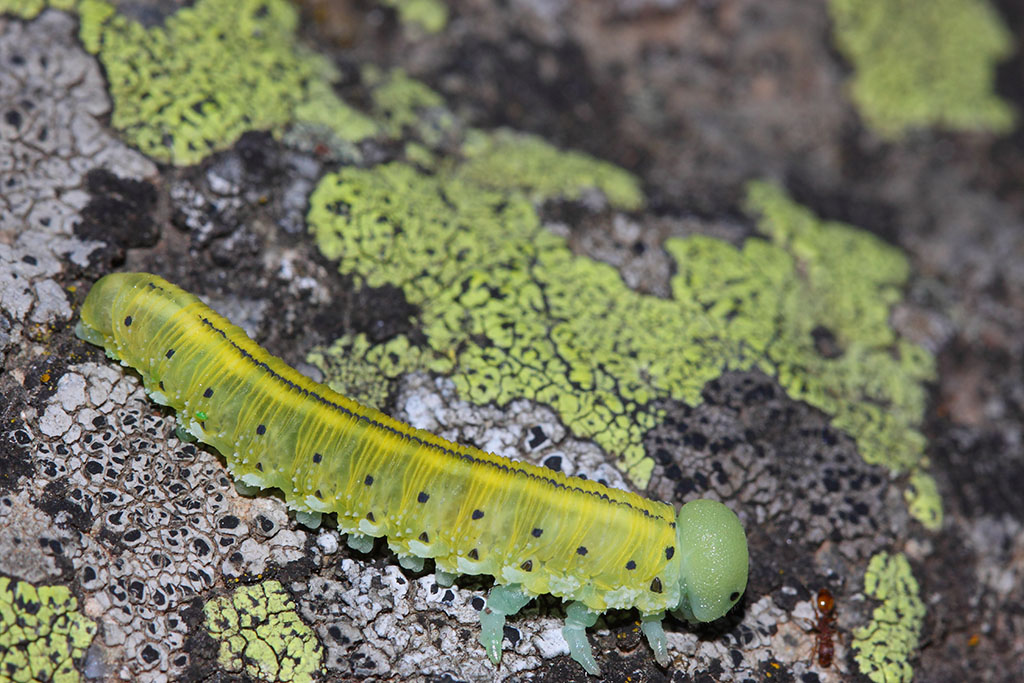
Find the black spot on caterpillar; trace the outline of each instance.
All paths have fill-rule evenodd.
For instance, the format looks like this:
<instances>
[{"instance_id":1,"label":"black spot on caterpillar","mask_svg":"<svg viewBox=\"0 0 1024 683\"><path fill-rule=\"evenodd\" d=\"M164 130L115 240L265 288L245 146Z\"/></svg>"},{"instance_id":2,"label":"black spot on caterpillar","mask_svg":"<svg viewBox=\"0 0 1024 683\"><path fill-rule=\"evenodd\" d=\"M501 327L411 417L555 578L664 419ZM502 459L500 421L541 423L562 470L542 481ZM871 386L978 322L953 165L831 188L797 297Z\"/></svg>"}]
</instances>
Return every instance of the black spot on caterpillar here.
<instances>
[{"instance_id":1,"label":"black spot on caterpillar","mask_svg":"<svg viewBox=\"0 0 1024 683\"><path fill-rule=\"evenodd\" d=\"M454 443L402 423L309 380L248 338L246 334L187 292L152 274L109 274L94 285L85 300L75 334L106 349L109 356L138 371L152 400L175 408L185 430L222 453L232 475L245 485L281 489L288 506L308 519L332 512L354 547L364 547L369 537L385 536L401 560L433 558L439 573L490 574L496 582L481 613L481 641L493 662L499 662L505 617L515 613L534 596L549 592L569 602L564 632L571 656L593 675L599 672L584 633L603 610L637 608L643 616L642 627L661 665L668 665L667 642L660 623L667 609L690 621L709 621L724 615L746 589L748 556L745 534L736 515L718 501L691 500L677 512L667 504Z\"/></svg>"}]
</instances>

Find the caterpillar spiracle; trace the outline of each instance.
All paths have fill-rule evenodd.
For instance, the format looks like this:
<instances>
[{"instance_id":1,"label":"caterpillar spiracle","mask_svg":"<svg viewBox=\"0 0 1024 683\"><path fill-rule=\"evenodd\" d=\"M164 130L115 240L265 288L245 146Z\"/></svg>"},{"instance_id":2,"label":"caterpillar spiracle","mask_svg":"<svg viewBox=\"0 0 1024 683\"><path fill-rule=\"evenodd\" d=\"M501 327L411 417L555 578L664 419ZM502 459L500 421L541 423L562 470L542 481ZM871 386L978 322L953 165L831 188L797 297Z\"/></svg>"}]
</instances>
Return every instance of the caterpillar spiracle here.
<instances>
[{"instance_id":1,"label":"caterpillar spiracle","mask_svg":"<svg viewBox=\"0 0 1024 683\"><path fill-rule=\"evenodd\" d=\"M233 477L245 485L282 491L288 506L309 522L331 512L353 548L368 549L374 537L384 536L404 566L422 566L423 558L432 558L440 578L456 574L488 574L496 581L481 612L481 643L494 664L500 661L504 622L534 597L548 592L568 602L563 632L572 657L594 676L600 673L584 631L607 609L639 609L642 627L660 665L668 666L667 640L661 623L667 610L689 621L711 621L724 615L744 593L749 572L746 536L737 516L723 504L709 500L691 500L677 511L666 503L460 445L402 423L312 381L260 347L241 330L186 291L147 272L107 274L90 288L75 333L139 372L151 399L175 409L183 429L221 452Z\"/></svg>"}]
</instances>

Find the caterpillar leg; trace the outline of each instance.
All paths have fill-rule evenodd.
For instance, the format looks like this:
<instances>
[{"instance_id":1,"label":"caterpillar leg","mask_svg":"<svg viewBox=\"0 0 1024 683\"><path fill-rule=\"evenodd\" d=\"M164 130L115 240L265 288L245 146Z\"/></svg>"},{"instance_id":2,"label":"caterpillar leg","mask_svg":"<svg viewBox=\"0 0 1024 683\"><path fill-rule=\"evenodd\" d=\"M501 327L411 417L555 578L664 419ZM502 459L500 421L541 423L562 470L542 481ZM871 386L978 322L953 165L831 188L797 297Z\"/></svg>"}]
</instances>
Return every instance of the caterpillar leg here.
<instances>
[{"instance_id":1,"label":"caterpillar leg","mask_svg":"<svg viewBox=\"0 0 1024 683\"><path fill-rule=\"evenodd\" d=\"M459 574L447 572L436 568L435 573L435 580L438 585L442 587L449 587L453 585Z\"/></svg>"},{"instance_id":2,"label":"caterpillar leg","mask_svg":"<svg viewBox=\"0 0 1024 683\"><path fill-rule=\"evenodd\" d=\"M494 586L489 594L484 608L481 612L481 633L479 639L492 663L496 665L500 662L503 634L506 617L515 614L533 598L523 593L515 583L507 586Z\"/></svg>"},{"instance_id":3,"label":"caterpillar leg","mask_svg":"<svg viewBox=\"0 0 1024 683\"><path fill-rule=\"evenodd\" d=\"M573 602L566 609L567 614L565 624L563 628L563 635L569 647L570 655L577 662L589 673L596 676L600 676L601 672L593 656L589 642L586 635L586 628L593 626L596 622L599 613L591 612L582 602Z\"/></svg>"},{"instance_id":4,"label":"caterpillar leg","mask_svg":"<svg viewBox=\"0 0 1024 683\"><path fill-rule=\"evenodd\" d=\"M197 439L184 425L180 424L175 428L175 436L184 443L192 443L197 441Z\"/></svg>"},{"instance_id":5,"label":"caterpillar leg","mask_svg":"<svg viewBox=\"0 0 1024 683\"><path fill-rule=\"evenodd\" d=\"M263 487L257 484L250 483L243 480L243 478L235 478L233 483L236 490L240 495L247 497L252 497L257 495L262 491Z\"/></svg>"},{"instance_id":6,"label":"caterpillar leg","mask_svg":"<svg viewBox=\"0 0 1024 683\"><path fill-rule=\"evenodd\" d=\"M654 653L655 658L659 665L666 668L670 665L670 661L667 650L667 639L662 624L664 613L642 616L641 629L645 635Z\"/></svg>"},{"instance_id":7,"label":"caterpillar leg","mask_svg":"<svg viewBox=\"0 0 1024 683\"><path fill-rule=\"evenodd\" d=\"M398 557L399 565L408 570L415 572L419 572L423 570L425 563L424 558L411 555L399 555Z\"/></svg>"},{"instance_id":8,"label":"caterpillar leg","mask_svg":"<svg viewBox=\"0 0 1024 683\"><path fill-rule=\"evenodd\" d=\"M374 539L372 536L350 532L347 536L347 543L348 547L359 552L366 553L371 552L374 546Z\"/></svg>"},{"instance_id":9,"label":"caterpillar leg","mask_svg":"<svg viewBox=\"0 0 1024 683\"><path fill-rule=\"evenodd\" d=\"M300 510L295 513L296 522L310 529L318 529L322 520L322 513L315 511L308 511Z\"/></svg>"}]
</instances>

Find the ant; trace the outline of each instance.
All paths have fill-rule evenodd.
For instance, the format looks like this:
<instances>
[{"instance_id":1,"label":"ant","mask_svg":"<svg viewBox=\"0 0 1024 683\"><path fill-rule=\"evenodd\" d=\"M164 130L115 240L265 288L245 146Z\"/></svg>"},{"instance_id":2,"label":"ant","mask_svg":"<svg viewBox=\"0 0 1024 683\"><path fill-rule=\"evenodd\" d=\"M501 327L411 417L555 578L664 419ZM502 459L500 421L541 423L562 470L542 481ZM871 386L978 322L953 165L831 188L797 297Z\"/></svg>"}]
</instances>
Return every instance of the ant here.
<instances>
[{"instance_id":1,"label":"ant","mask_svg":"<svg viewBox=\"0 0 1024 683\"><path fill-rule=\"evenodd\" d=\"M828 588L821 588L818 593L815 604L817 619L812 629L816 637L816 642L814 650L817 655L818 665L826 669L832 665L835 651L833 640L833 636L837 635L836 626L837 617L835 600Z\"/></svg>"}]
</instances>

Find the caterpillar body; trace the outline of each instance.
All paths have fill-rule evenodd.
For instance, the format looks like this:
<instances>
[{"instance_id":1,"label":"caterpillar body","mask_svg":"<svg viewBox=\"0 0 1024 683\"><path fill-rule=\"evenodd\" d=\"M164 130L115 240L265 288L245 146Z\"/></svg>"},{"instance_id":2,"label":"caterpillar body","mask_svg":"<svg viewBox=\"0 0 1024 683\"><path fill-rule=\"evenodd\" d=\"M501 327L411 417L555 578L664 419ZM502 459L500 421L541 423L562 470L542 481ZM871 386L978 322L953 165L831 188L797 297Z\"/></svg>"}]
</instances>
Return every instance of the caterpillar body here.
<instances>
[{"instance_id":1,"label":"caterpillar body","mask_svg":"<svg viewBox=\"0 0 1024 683\"><path fill-rule=\"evenodd\" d=\"M668 610L689 621L711 621L725 614L745 591L748 569L746 536L736 515L723 504L705 499L688 502L677 513L671 505L451 442L388 417L307 378L261 348L242 331L186 291L147 272L106 275L92 287L83 305L76 335L105 348L109 356L138 371L152 400L175 409L183 429L222 453L232 476L247 486L281 490L288 506L309 521L331 512L354 548L367 548L373 537L384 537L406 567L432 557L440 577L453 574L491 574L496 582L482 611L480 640L494 664L499 663L505 616L514 614L534 596L548 592L569 601L564 632L571 656L593 675L600 673L584 632L604 610L637 608L643 617L642 628L660 664L668 665L667 641L660 622Z\"/></svg>"}]
</instances>

